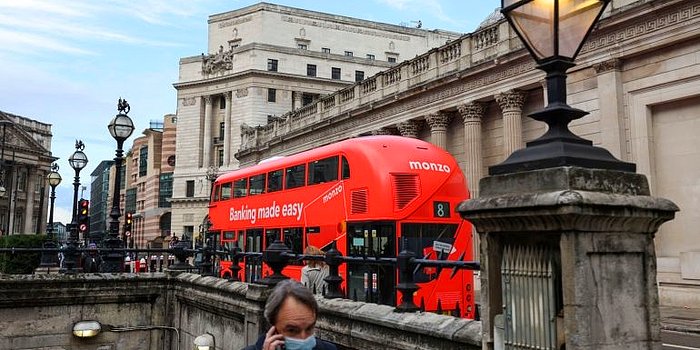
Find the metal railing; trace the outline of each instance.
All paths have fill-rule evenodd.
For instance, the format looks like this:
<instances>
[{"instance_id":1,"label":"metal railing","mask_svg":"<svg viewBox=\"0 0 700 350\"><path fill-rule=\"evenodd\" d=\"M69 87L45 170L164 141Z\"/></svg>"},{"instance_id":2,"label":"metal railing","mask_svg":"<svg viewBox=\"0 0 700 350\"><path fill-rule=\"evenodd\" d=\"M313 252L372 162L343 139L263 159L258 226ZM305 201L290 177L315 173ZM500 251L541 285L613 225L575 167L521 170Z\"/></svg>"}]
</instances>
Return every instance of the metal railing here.
<instances>
[{"instance_id":1,"label":"metal railing","mask_svg":"<svg viewBox=\"0 0 700 350\"><path fill-rule=\"evenodd\" d=\"M396 257L362 256L344 256L338 251L334 241L325 255L312 255L294 254L282 241L276 240L263 252L243 252L237 247L230 249L221 248L217 249L207 246L191 250L191 241L181 241L172 248L141 249L121 248L79 248L68 246L57 248L0 248L0 254L15 254L42 253L42 263L38 269L47 268L47 273L51 267L58 268L59 273L72 274L85 272L80 262L87 256L110 256L119 255L124 257L121 272L139 272L133 270L137 264L131 257L139 261L143 258L147 261L146 268L142 267L142 272L154 272L166 269L192 272L196 270L203 276L216 276L212 259L217 257L231 261L231 271L228 281L240 281L240 262L250 258L259 258L261 263L267 264L272 273L252 282L270 285L274 285L280 281L289 278L281 273L293 261L310 260L323 261L328 266L329 274L324 280L328 288L321 293L328 299L345 298L357 300L357 295L349 296L347 291L340 289L344 279L339 274L340 264L355 263L390 266L396 269L399 275L399 282L395 287L404 297L395 309L398 312L408 312L425 311L423 306L415 306L413 295L419 288L414 279L414 274L422 268L427 267L434 268L439 276L443 269L452 269L451 278L460 270L477 270L481 267L477 261L463 261L464 254L457 260L434 260L417 258L413 252L406 250L401 251ZM202 258L194 267L189 262L194 255ZM458 304L452 311L454 315L460 315L461 311ZM59 254L63 256L63 260L60 264L56 261ZM443 312L438 301L438 314ZM370 294L366 300L374 300ZM372 293L371 287L368 293Z\"/></svg>"}]
</instances>

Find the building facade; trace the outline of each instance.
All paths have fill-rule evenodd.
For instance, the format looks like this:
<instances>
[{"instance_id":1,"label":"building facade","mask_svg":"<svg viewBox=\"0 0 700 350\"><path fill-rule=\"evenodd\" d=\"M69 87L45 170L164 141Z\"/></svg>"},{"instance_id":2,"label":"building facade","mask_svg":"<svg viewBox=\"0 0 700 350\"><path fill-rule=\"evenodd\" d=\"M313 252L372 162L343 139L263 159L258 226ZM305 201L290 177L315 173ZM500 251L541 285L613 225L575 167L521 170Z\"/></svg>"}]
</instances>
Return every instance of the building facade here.
<instances>
[{"instance_id":1,"label":"building facade","mask_svg":"<svg viewBox=\"0 0 700 350\"><path fill-rule=\"evenodd\" d=\"M177 107L178 125L176 168L173 175L172 224L174 232L193 237L206 216L210 184L206 177L207 172L222 172L238 168L238 161L234 156L241 143L241 130L279 120L290 110L296 110L303 114L313 113L314 101L345 88L387 69L408 58L418 55L459 37L459 34L445 31L410 28L265 3L261 3L233 11L210 16L207 54L180 59L180 78L176 84L178 103Z\"/></svg>"},{"instance_id":2,"label":"building facade","mask_svg":"<svg viewBox=\"0 0 700 350\"><path fill-rule=\"evenodd\" d=\"M51 142L52 138L51 125L24 117L0 111L0 194L0 234L44 234L46 230L50 187L47 182L46 177L50 171L51 164L58 159L51 154Z\"/></svg>"},{"instance_id":3,"label":"building facade","mask_svg":"<svg viewBox=\"0 0 700 350\"><path fill-rule=\"evenodd\" d=\"M143 131L143 135L135 139L131 148L127 153L124 166L125 172L124 180L125 188L123 193L122 206L124 213L131 213L133 217L131 236L127 237L129 245L140 248L160 248L164 239L170 236L172 184L175 158L175 142L177 117L173 115L165 115L162 122L152 122L149 128ZM124 215L120 222L124 224Z\"/></svg>"},{"instance_id":4,"label":"building facade","mask_svg":"<svg viewBox=\"0 0 700 350\"><path fill-rule=\"evenodd\" d=\"M101 242L109 226L108 225L110 218L109 216L112 205L112 193L111 189L113 185L113 177L111 174L114 170L114 160L103 160L94 170L91 174L90 199L90 225L89 234L91 242Z\"/></svg>"},{"instance_id":5,"label":"building facade","mask_svg":"<svg viewBox=\"0 0 700 350\"><path fill-rule=\"evenodd\" d=\"M571 123L572 132L607 149L621 160L636 163L638 173L646 175L654 196L672 199L681 209L675 219L663 225L655 237L661 304L679 306L700 304L700 245L693 228L700 226L700 205L698 201L700 170L700 82L700 4L691 0L613 0L576 60L577 66L569 70L567 85L569 105L589 112L587 116ZM454 155L464 170L472 196L479 197L479 179L488 174L488 168L501 162L510 154L544 133L546 124L525 117L530 113L541 109L547 104L544 77L507 23L497 15L490 17L477 31L370 77L339 92L322 98L301 110L292 111L267 125L243 129L241 150L235 155L243 167L269 157L290 154L346 138L364 135L390 133L427 140L446 149Z\"/></svg>"}]
</instances>

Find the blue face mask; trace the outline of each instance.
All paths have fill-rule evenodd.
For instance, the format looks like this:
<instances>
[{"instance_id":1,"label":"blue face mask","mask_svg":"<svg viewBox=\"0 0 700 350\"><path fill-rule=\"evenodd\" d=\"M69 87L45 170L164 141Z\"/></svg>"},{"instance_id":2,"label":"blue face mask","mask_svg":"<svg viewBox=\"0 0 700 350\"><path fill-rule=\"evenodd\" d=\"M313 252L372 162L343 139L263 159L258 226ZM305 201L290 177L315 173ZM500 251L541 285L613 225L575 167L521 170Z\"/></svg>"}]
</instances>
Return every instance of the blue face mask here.
<instances>
[{"instance_id":1,"label":"blue face mask","mask_svg":"<svg viewBox=\"0 0 700 350\"><path fill-rule=\"evenodd\" d=\"M286 350L312 350L316 345L316 339L314 335L312 335L305 339L300 339L285 337L285 346Z\"/></svg>"}]
</instances>

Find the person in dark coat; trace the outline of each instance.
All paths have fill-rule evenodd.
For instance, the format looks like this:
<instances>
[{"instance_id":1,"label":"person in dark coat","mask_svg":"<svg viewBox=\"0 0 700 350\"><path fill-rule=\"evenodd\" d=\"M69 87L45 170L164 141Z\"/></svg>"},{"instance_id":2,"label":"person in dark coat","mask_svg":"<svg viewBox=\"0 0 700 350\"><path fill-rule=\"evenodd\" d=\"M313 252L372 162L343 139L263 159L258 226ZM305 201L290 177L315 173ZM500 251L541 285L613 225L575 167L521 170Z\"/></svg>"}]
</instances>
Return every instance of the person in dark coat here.
<instances>
[{"instance_id":1,"label":"person in dark coat","mask_svg":"<svg viewBox=\"0 0 700 350\"><path fill-rule=\"evenodd\" d=\"M314 334L318 307L315 297L308 288L296 281L289 279L278 283L269 296L266 303L264 313L265 318L272 326L265 334L260 336L256 343L243 349L245 350L337 350L335 345L317 338Z\"/></svg>"}]
</instances>

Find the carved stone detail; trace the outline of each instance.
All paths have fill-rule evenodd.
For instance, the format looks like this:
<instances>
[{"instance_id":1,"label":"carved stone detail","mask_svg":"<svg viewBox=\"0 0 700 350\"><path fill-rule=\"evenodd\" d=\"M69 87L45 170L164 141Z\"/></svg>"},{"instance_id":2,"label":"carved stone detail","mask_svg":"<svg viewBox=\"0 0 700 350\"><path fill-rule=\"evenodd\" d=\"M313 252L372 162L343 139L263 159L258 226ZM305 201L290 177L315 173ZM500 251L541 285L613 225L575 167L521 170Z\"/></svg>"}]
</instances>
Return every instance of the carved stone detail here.
<instances>
[{"instance_id":1,"label":"carved stone detail","mask_svg":"<svg viewBox=\"0 0 700 350\"><path fill-rule=\"evenodd\" d=\"M248 96L248 88L243 88L241 89L237 89L236 92L236 97L238 98L242 98Z\"/></svg>"},{"instance_id":2,"label":"carved stone detail","mask_svg":"<svg viewBox=\"0 0 700 350\"><path fill-rule=\"evenodd\" d=\"M232 59L233 61L233 52L231 48L225 52L223 46L220 45L218 53L206 55L202 54L202 74L212 74L217 73L221 71L227 70L231 70L233 67Z\"/></svg>"},{"instance_id":3,"label":"carved stone detail","mask_svg":"<svg viewBox=\"0 0 700 350\"><path fill-rule=\"evenodd\" d=\"M393 135L395 134L392 129L386 127L382 127L376 130L372 130L371 133L373 135Z\"/></svg>"},{"instance_id":4,"label":"carved stone detail","mask_svg":"<svg viewBox=\"0 0 700 350\"><path fill-rule=\"evenodd\" d=\"M439 129L443 130L447 128L451 120L451 116L445 113L441 112L430 114L425 117L426 121L432 130Z\"/></svg>"},{"instance_id":5,"label":"carved stone detail","mask_svg":"<svg viewBox=\"0 0 700 350\"><path fill-rule=\"evenodd\" d=\"M206 105L211 105L213 101L213 96L209 95L205 95L207 96L203 96L204 100Z\"/></svg>"},{"instance_id":6,"label":"carved stone detail","mask_svg":"<svg viewBox=\"0 0 700 350\"><path fill-rule=\"evenodd\" d=\"M464 123L476 120L481 120L484 115L486 110L483 104L479 102L473 101L458 106L457 109Z\"/></svg>"},{"instance_id":7,"label":"carved stone detail","mask_svg":"<svg viewBox=\"0 0 700 350\"><path fill-rule=\"evenodd\" d=\"M193 97L189 97L185 98L181 98L181 104L184 106L192 106L197 104L197 99Z\"/></svg>"},{"instance_id":8,"label":"carved stone detail","mask_svg":"<svg viewBox=\"0 0 700 350\"><path fill-rule=\"evenodd\" d=\"M595 64L593 66L594 69L597 74L601 74L610 71L616 70L620 70L622 64L621 60L617 59L612 59L607 61L606 61Z\"/></svg>"},{"instance_id":9,"label":"carved stone detail","mask_svg":"<svg viewBox=\"0 0 700 350\"><path fill-rule=\"evenodd\" d=\"M511 90L496 95L495 97L496 101L499 105L502 111L515 110L521 110L524 104L525 94L517 90Z\"/></svg>"},{"instance_id":10,"label":"carved stone detail","mask_svg":"<svg viewBox=\"0 0 700 350\"><path fill-rule=\"evenodd\" d=\"M402 136L406 137L417 138L420 127L417 121L413 120L407 120L409 121L404 121L397 124L397 127L401 135Z\"/></svg>"}]
</instances>

